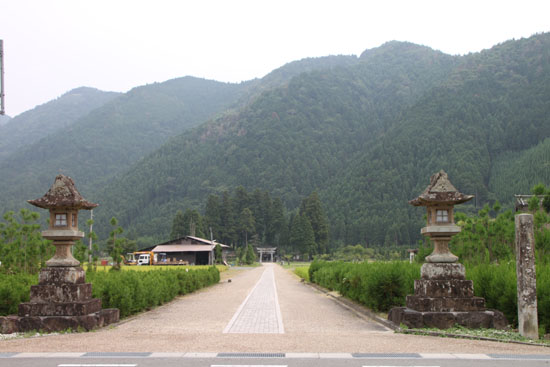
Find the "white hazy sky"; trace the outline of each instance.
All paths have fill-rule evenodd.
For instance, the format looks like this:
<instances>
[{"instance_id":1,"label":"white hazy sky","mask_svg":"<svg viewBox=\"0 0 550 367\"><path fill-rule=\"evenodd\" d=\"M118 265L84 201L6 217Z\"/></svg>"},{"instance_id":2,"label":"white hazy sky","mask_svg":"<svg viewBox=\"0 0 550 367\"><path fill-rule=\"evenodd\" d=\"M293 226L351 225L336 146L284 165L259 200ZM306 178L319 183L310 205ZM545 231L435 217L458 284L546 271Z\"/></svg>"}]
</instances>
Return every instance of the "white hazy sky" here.
<instances>
[{"instance_id":1,"label":"white hazy sky","mask_svg":"<svg viewBox=\"0 0 550 367\"><path fill-rule=\"evenodd\" d=\"M475 0L400 1L394 0L361 1L343 0L249 0L172 0L0 0L0 39L4 39L6 114L13 116L53 99L76 87L87 86L103 90L124 92L136 86L188 75L229 82L238 82L263 76L288 62L303 58L339 54L358 55L366 49L376 47L390 40L408 41L427 46L451 54L465 54L479 51L513 38L517 39L550 30L550 0Z\"/></svg>"}]
</instances>

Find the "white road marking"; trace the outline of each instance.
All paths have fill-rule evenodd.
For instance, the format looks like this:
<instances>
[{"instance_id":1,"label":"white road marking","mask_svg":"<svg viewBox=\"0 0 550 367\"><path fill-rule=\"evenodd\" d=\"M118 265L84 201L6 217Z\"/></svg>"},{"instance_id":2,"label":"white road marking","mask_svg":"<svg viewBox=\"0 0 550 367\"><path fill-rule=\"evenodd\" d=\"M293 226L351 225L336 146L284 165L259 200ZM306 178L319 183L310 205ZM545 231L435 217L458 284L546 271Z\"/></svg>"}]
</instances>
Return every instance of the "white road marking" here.
<instances>
[{"instance_id":1,"label":"white road marking","mask_svg":"<svg viewBox=\"0 0 550 367\"><path fill-rule=\"evenodd\" d=\"M211 367L287 367L287 365L211 365Z\"/></svg>"}]
</instances>

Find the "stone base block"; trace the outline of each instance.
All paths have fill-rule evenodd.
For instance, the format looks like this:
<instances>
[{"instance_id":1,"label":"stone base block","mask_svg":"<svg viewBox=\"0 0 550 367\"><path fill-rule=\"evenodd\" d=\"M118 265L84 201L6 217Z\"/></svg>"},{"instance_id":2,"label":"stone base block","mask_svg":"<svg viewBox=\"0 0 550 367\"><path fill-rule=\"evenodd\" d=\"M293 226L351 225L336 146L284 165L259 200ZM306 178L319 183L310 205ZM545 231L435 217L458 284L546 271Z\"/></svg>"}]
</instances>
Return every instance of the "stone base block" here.
<instances>
[{"instance_id":1,"label":"stone base block","mask_svg":"<svg viewBox=\"0 0 550 367\"><path fill-rule=\"evenodd\" d=\"M101 310L101 299L95 298L97 299L90 299L85 301L71 302L59 302L37 303L28 302L19 304L19 310L18 315L22 317L31 316L83 316L95 313Z\"/></svg>"},{"instance_id":2,"label":"stone base block","mask_svg":"<svg viewBox=\"0 0 550 367\"><path fill-rule=\"evenodd\" d=\"M40 270L39 277L39 284L45 284L52 285L56 284L69 283L76 284L85 283L85 271L80 267L46 267Z\"/></svg>"},{"instance_id":3,"label":"stone base block","mask_svg":"<svg viewBox=\"0 0 550 367\"><path fill-rule=\"evenodd\" d=\"M30 297L30 302L33 303L62 302L76 302L89 300L92 296L92 287L91 283L80 283L76 284L70 283L66 283L57 285L41 284L31 286Z\"/></svg>"},{"instance_id":4,"label":"stone base block","mask_svg":"<svg viewBox=\"0 0 550 367\"><path fill-rule=\"evenodd\" d=\"M444 280L456 279L465 280L465 268L462 264L458 263L424 263L421 268L421 279Z\"/></svg>"},{"instance_id":5,"label":"stone base block","mask_svg":"<svg viewBox=\"0 0 550 367\"><path fill-rule=\"evenodd\" d=\"M18 317L16 316L11 315L9 316L0 316L0 334L10 334L18 331L17 325Z\"/></svg>"},{"instance_id":6,"label":"stone base block","mask_svg":"<svg viewBox=\"0 0 550 367\"><path fill-rule=\"evenodd\" d=\"M470 298L474 296L473 283L471 280L452 279L448 280L441 280L422 279L414 281L415 296L426 297L443 297L466 298Z\"/></svg>"},{"instance_id":7,"label":"stone base block","mask_svg":"<svg viewBox=\"0 0 550 367\"><path fill-rule=\"evenodd\" d=\"M61 331L69 329L76 330L83 329L88 331L96 328L105 326L112 323L118 322L119 318L119 309L105 309L91 314L80 316L33 316L17 317L17 331L22 332L37 330L36 331L50 332Z\"/></svg>"},{"instance_id":8,"label":"stone base block","mask_svg":"<svg viewBox=\"0 0 550 367\"><path fill-rule=\"evenodd\" d=\"M421 328L426 327L443 329L447 329L456 325L459 325L470 328L486 328L505 329L508 325L506 318L500 311L492 310L468 312L421 312L413 310L409 308L401 307L391 308L387 319L397 325L403 324L410 328Z\"/></svg>"},{"instance_id":9,"label":"stone base block","mask_svg":"<svg viewBox=\"0 0 550 367\"><path fill-rule=\"evenodd\" d=\"M469 297L465 298L455 297L425 297L414 295L408 295L406 299L406 306L411 309L422 312L462 312L485 311L485 300L480 297Z\"/></svg>"}]
</instances>

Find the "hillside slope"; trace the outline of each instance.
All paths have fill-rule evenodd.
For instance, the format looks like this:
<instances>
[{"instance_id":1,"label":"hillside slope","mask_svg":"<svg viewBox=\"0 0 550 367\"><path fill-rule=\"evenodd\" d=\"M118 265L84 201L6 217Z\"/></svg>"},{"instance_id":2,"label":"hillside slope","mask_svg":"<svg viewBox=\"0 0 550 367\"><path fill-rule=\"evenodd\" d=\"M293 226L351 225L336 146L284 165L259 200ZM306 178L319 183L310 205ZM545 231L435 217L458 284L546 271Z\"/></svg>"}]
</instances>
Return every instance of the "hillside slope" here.
<instances>
[{"instance_id":1,"label":"hillside slope","mask_svg":"<svg viewBox=\"0 0 550 367\"><path fill-rule=\"evenodd\" d=\"M90 112L117 97L119 93L101 91L93 88L82 87L71 90L56 99L25 112L11 119L4 124L0 123L0 160L5 158L23 146L30 145L38 140L72 124Z\"/></svg>"},{"instance_id":2,"label":"hillside slope","mask_svg":"<svg viewBox=\"0 0 550 367\"><path fill-rule=\"evenodd\" d=\"M342 178L333 182L323 190L322 197L330 199L333 226L336 233L347 233L347 242L410 243L419 238L418 234L424 212L420 209L412 207L406 203L421 192L429 182L430 175L442 169L446 170L455 186L463 192L476 195L478 206L497 199L510 208L514 199L507 192L493 191L497 188L490 185L491 177L500 174L506 165L499 156L515 156L521 151L537 145L550 135L550 33L516 41L510 41L480 53L464 56L461 63L444 83L430 90L418 102L403 113L399 125L392 128L363 155L349 166ZM514 189L529 193L531 180L524 180ZM543 160L532 164L542 168ZM355 208L353 215L349 216L348 208Z\"/></svg>"},{"instance_id":3,"label":"hillside slope","mask_svg":"<svg viewBox=\"0 0 550 367\"><path fill-rule=\"evenodd\" d=\"M245 88L245 84L229 84L188 77L135 88L86 115L73 124L54 134L49 135L19 150L0 162L0 171L9 173L0 177L0 205L6 209L17 209L31 196L40 195L47 190L56 174L60 171L74 178L83 193L90 192L95 186L100 186L141 158L160 146L171 136L179 134L186 129L197 125L223 111L238 99Z\"/></svg>"},{"instance_id":4,"label":"hillside slope","mask_svg":"<svg viewBox=\"0 0 550 367\"><path fill-rule=\"evenodd\" d=\"M266 91L245 108L203 125L171 140L164 146L143 160L96 197L105 203L97 215L100 223L115 214L125 227L135 230L140 234L161 237L168 234L170 221L176 210L186 206L200 207L209 193L217 193L241 185L249 189L259 187L282 199L288 207L294 207L313 190L321 188L346 165L349 160L376 140L394 123L398 124L401 111L412 104L449 73L456 64L456 58L416 45L391 43L381 47L380 56L347 66L334 67L299 74L284 86Z\"/></svg>"}]
</instances>

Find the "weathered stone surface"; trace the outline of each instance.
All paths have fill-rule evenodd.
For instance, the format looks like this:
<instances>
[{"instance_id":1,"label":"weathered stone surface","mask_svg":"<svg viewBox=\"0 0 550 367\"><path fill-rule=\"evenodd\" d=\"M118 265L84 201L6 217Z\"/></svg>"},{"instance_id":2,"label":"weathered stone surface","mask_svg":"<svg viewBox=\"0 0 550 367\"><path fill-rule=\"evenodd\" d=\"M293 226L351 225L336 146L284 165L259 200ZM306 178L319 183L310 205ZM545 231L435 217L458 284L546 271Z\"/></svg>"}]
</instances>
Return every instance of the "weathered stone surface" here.
<instances>
[{"instance_id":1,"label":"weathered stone surface","mask_svg":"<svg viewBox=\"0 0 550 367\"><path fill-rule=\"evenodd\" d=\"M85 271L80 267L47 267L42 269L39 274L39 284L43 284L54 285L58 284L69 283L76 284L85 283Z\"/></svg>"},{"instance_id":2,"label":"weathered stone surface","mask_svg":"<svg viewBox=\"0 0 550 367\"><path fill-rule=\"evenodd\" d=\"M538 340L538 322L537 307L536 284L536 275L534 251L535 247L533 215L524 213L515 216L515 235L517 286L518 312L518 329L521 335Z\"/></svg>"},{"instance_id":3,"label":"weathered stone surface","mask_svg":"<svg viewBox=\"0 0 550 367\"><path fill-rule=\"evenodd\" d=\"M103 327L103 326L115 323L119 321L120 313L119 309L113 308L110 308L106 309L102 309L99 313L99 322L98 327Z\"/></svg>"},{"instance_id":4,"label":"weathered stone surface","mask_svg":"<svg viewBox=\"0 0 550 367\"><path fill-rule=\"evenodd\" d=\"M55 332L69 329L76 330L83 329L88 331L97 328L105 326L119 321L119 310L110 308L98 311L90 314L78 316L25 316L23 317L11 316L15 324L15 330L9 331L9 333L17 331L21 332L32 331Z\"/></svg>"},{"instance_id":5,"label":"weathered stone surface","mask_svg":"<svg viewBox=\"0 0 550 367\"><path fill-rule=\"evenodd\" d=\"M427 327L437 328L442 329L447 329L453 326L456 321L455 317L452 313L446 312L428 312L422 314L423 318L423 324Z\"/></svg>"},{"instance_id":6,"label":"weathered stone surface","mask_svg":"<svg viewBox=\"0 0 550 367\"><path fill-rule=\"evenodd\" d=\"M488 312L492 313L493 317L492 321L491 328L500 329L506 329L509 325L508 321L503 313L497 310L490 310L486 312Z\"/></svg>"},{"instance_id":7,"label":"weathered stone surface","mask_svg":"<svg viewBox=\"0 0 550 367\"><path fill-rule=\"evenodd\" d=\"M91 299L84 301L56 303L52 302L46 303L31 303L31 302L19 304L19 316L81 316L97 312L101 310L101 299Z\"/></svg>"},{"instance_id":8,"label":"weathered stone surface","mask_svg":"<svg viewBox=\"0 0 550 367\"><path fill-rule=\"evenodd\" d=\"M505 329L508 325L507 320L501 312L497 311L461 312L421 312L402 307L397 307L390 310L387 319L397 325L403 324L410 328L432 327L442 329L446 329L458 324L470 328L488 328Z\"/></svg>"},{"instance_id":9,"label":"weathered stone surface","mask_svg":"<svg viewBox=\"0 0 550 367\"><path fill-rule=\"evenodd\" d=\"M494 314L491 312L470 312L466 313L456 313L456 323L460 325L464 326L468 328L490 328L493 323Z\"/></svg>"},{"instance_id":10,"label":"weathered stone surface","mask_svg":"<svg viewBox=\"0 0 550 367\"><path fill-rule=\"evenodd\" d=\"M421 268L421 279L440 280L445 280L456 279L465 280L465 269L463 265L459 263L424 263Z\"/></svg>"},{"instance_id":11,"label":"weathered stone surface","mask_svg":"<svg viewBox=\"0 0 550 367\"><path fill-rule=\"evenodd\" d=\"M395 307L391 309L390 310L388 314L388 320L392 322L396 325L400 325L403 319L403 313L406 308L407 307Z\"/></svg>"},{"instance_id":12,"label":"weathered stone surface","mask_svg":"<svg viewBox=\"0 0 550 367\"><path fill-rule=\"evenodd\" d=\"M62 174L56 176L54 183L43 197L35 200L27 200L30 204L44 209L59 208L93 209L98 206L98 204L92 203L83 198L76 188L73 179Z\"/></svg>"},{"instance_id":13,"label":"weathered stone surface","mask_svg":"<svg viewBox=\"0 0 550 367\"><path fill-rule=\"evenodd\" d=\"M456 312L479 311L485 311L485 300L480 297L470 297L466 298L450 297L438 297L434 298L428 297L424 297L413 295L408 295L406 303L408 308L422 312Z\"/></svg>"},{"instance_id":14,"label":"weathered stone surface","mask_svg":"<svg viewBox=\"0 0 550 367\"><path fill-rule=\"evenodd\" d=\"M10 334L16 332L17 332L17 320L18 320L17 316L0 316L0 334Z\"/></svg>"},{"instance_id":15,"label":"weathered stone surface","mask_svg":"<svg viewBox=\"0 0 550 367\"><path fill-rule=\"evenodd\" d=\"M474 296L473 287L473 282L469 280L449 279L451 280L435 280L422 279L418 280L415 280L414 285L415 295L425 297L455 297L465 298Z\"/></svg>"},{"instance_id":16,"label":"weathered stone surface","mask_svg":"<svg viewBox=\"0 0 550 367\"><path fill-rule=\"evenodd\" d=\"M59 285L50 285L44 284L31 286L30 297L30 302L33 303L58 302L69 302L84 301L92 298L92 287L91 283L80 283L78 284L66 283Z\"/></svg>"},{"instance_id":17,"label":"weathered stone surface","mask_svg":"<svg viewBox=\"0 0 550 367\"><path fill-rule=\"evenodd\" d=\"M100 318L99 313L81 316L32 316L19 318L18 323L19 331L23 332L36 330L37 331L49 332L60 331L69 329L76 330L80 329L91 330L98 327Z\"/></svg>"}]
</instances>

